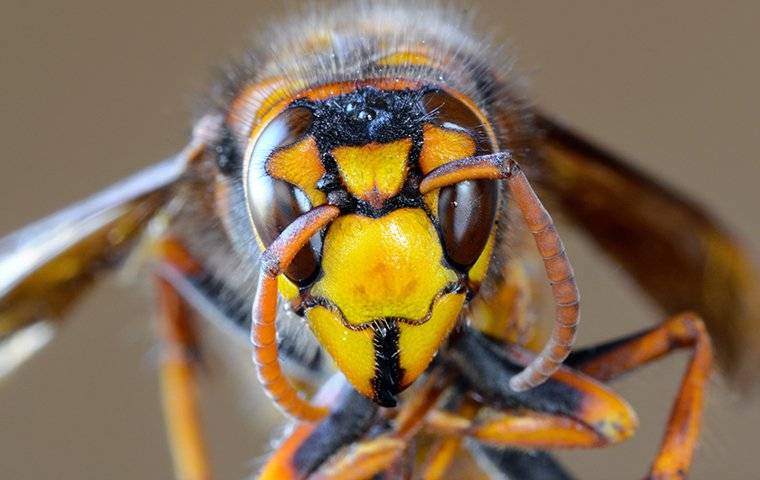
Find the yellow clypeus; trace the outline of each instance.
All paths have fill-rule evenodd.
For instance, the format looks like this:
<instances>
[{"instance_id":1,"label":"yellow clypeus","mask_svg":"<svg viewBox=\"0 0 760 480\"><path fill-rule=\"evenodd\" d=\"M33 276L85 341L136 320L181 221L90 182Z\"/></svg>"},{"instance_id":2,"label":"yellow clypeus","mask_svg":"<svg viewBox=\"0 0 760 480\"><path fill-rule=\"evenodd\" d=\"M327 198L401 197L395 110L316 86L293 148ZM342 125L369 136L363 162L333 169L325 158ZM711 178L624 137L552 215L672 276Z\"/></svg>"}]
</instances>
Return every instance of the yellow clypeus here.
<instances>
[{"instance_id":1,"label":"yellow clypeus","mask_svg":"<svg viewBox=\"0 0 760 480\"><path fill-rule=\"evenodd\" d=\"M400 317L416 320L426 315L436 294L449 284L458 280L455 272L444 265L443 254L438 235L432 223L423 210L410 208L396 210L377 219L354 214L342 216L333 222L325 236L322 258L323 277L313 286L311 293L316 297L324 297L339 308L348 323L359 325L381 318L390 317Z\"/></svg>"},{"instance_id":2,"label":"yellow clypeus","mask_svg":"<svg viewBox=\"0 0 760 480\"><path fill-rule=\"evenodd\" d=\"M390 388L392 395L409 385L426 369L441 343L455 325L466 297L458 287L458 276L445 262L438 235L432 223L422 209L407 208L393 211L379 218L374 218L353 214L340 217L331 224L325 236L322 257L322 275L311 290L311 297L318 300L305 313L316 336L354 387L369 398L379 398L378 377L388 373L376 371L388 366L390 356L398 374L392 384L379 388ZM395 334L381 338L382 330L393 330Z\"/></svg>"}]
</instances>

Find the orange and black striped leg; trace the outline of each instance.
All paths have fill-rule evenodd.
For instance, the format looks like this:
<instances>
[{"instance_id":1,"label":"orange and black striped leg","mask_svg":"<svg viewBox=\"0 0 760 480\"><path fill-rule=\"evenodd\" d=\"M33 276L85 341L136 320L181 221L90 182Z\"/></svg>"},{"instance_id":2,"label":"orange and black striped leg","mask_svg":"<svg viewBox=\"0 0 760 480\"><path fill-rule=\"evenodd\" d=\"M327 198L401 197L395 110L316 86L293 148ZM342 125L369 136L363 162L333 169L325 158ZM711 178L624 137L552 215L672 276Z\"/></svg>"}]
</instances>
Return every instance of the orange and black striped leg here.
<instances>
[{"instance_id":1,"label":"orange and black striped leg","mask_svg":"<svg viewBox=\"0 0 760 480\"><path fill-rule=\"evenodd\" d=\"M394 419L390 430L379 435L357 442L340 454L334 456L320 466L309 479L316 480L362 480L399 467L403 470L405 460L403 456L415 434L422 428L425 417L435 407L440 396L451 383L451 376L444 374L442 369L437 368L432 370L400 408Z\"/></svg>"},{"instance_id":2,"label":"orange and black striped leg","mask_svg":"<svg viewBox=\"0 0 760 480\"><path fill-rule=\"evenodd\" d=\"M577 411L574 417L568 417L563 414L551 414L524 410L512 412L505 412L484 420L472 420L457 414L440 411L432 412L426 421L426 430L439 435L458 436L468 436L487 444L495 446L545 450L554 449L589 448L598 448L617 443L629 438L635 430L636 419L626 405L611 402L606 404L597 403L598 411L589 409ZM596 403L597 399L587 396L584 400ZM619 421L625 416L625 423Z\"/></svg>"},{"instance_id":3,"label":"orange and black striped leg","mask_svg":"<svg viewBox=\"0 0 760 480\"><path fill-rule=\"evenodd\" d=\"M517 449L491 445L472 440L468 441L465 435L467 430L460 430L454 425L452 430L457 431L456 435L439 435L429 449L419 477L414 477L424 480L438 480L446 478L449 470L461 456L460 450L466 448L482 469L496 477L513 478L523 480L572 480L571 475L546 451ZM472 421L481 409L481 405L471 398L454 397L454 402L462 404L450 409L459 415L453 420L457 423ZM432 422L435 422L436 412L431 412Z\"/></svg>"},{"instance_id":4,"label":"orange and black striped leg","mask_svg":"<svg viewBox=\"0 0 760 480\"><path fill-rule=\"evenodd\" d=\"M318 423L302 422L276 450L260 473L260 480L319 479L339 479L344 480L369 478L394 467L404 460L403 456L409 441L420 428L425 414L436 404L436 400L448 383L439 373L429 375L411 399L402 406L392 423L378 414L378 406L348 385L343 378L342 392L338 395L328 393L333 399L324 402L325 388L335 390L329 384L322 388L314 400L317 405L331 405L331 413Z\"/></svg>"},{"instance_id":5,"label":"orange and black striped leg","mask_svg":"<svg viewBox=\"0 0 760 480\"><path fill-rule=\"evenodd\" d=\"M712 350L710 338L701 319L693 313L684 313L672 317L657 327L625 339L576 352L568 359L568 363L583 372L604 381L612 380L622 374L659 358L681 348L692 349L692 355L673 406L664 438L658 454L653 464L648 479L677 479L686 478L700 432L704 401L704 390L712 365Z\"/></svg>"},{"instance_id":6,"label":"orange and black striped leg","mask_svg":"<svg viewBox=\"0 0 760 480\"><path fill-rule=\"evenodd\" d=\"M259 480L283 480L312 478L317 470L338 451L356 441L360 440L377 421L377 406L369 400L348 386L344 384L330 414L318 423L303 422L285 439L271 457L260 473Z\"/></svg>"},{"instance_id":7,"label":"orange and black striped leg","mask_svg":"<svg viewBox=\"0 0 760 480\"><path fill-rule=\"evenodd\" d=\"M536 449L575 448L595 448L623 441L633 434L637 426L636 416L627 402L602 384L583 374L564 367L557 371L546 383L528 391L516 392L509 387L509 379L522 369L522 363L518 363L504 344L466 327L444 353L447 362L460 373L471 389L481 399L483 404L498 411L500 415L489 418L471 420L458 414L440 411L432 412L426 420L426 427L435 433L447 435L468 435L480 441L494 445Z\"/></svg>"},{"instance_id":8,"label":"orange and black striped leg","mask_svg":"<svg viewBox=\"0 0 760 480\"><path fill-rule=\"evenodd\" d=\"M424 480L437 480L445 478L447 471L459 455L460 449L466 447L486 472L498 472L503 477L524 480L572 480L570 474L546 451L513 449L477 441L465 442L468 431L464 424L468 420L472 421L481 408L475 402L469 400L457 410L457 416L446 419L432 411L429 425L441 422L439 434L449 429L456 434L441 436L434 442L429 451L420 478Z\"/></svg>"},{"instance_id":9,"label":"orange and black striped leg","mask_svg":"<svg viewBox=\"0 0 760 480\"><path fill-rule=\"evenodd\" d=\"M159 323L162 344L160 372L164 414L166 421L169 442L174 464L175 475L178 480L208 480L212 477L201 429L196 387L197 349L187 307L172 285L161 277L156 277L160 308Z\"/></svg>"}]
</instances>

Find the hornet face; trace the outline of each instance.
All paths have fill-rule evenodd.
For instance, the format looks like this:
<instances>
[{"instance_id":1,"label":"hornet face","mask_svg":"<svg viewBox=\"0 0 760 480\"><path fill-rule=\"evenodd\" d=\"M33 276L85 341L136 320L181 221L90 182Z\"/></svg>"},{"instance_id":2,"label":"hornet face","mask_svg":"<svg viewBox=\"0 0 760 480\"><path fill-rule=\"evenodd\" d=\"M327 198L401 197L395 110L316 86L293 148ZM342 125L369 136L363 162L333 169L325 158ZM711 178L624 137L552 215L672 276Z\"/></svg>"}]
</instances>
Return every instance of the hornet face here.
<instances>
[{"instance_id":1,"label":"hornet face","mask_svg":"<svg viewBox=\"0 0 760 480\"><path fill-rule=\"evenodd\" d=\"M394 396L412 383L424 371L458 320L467 296L475 293L487 270L494 239L494 226L499 198L499 184L490 180L467 181L423 195L419 191L420 178L449 161L493 152L496 146L488 123L480 111L461 96L435 87L414 84L400 85L378 80L365 85L339 84L314 90L274 108L255 128L250 141L244 169L245 187L250 217L260 246L266 247L299 215L326 202L339 207L341 214L299 253L279 281L280 293L300 307L316 337L356 389L383 406L395 406Z\"/></svg>"}]
</instances>

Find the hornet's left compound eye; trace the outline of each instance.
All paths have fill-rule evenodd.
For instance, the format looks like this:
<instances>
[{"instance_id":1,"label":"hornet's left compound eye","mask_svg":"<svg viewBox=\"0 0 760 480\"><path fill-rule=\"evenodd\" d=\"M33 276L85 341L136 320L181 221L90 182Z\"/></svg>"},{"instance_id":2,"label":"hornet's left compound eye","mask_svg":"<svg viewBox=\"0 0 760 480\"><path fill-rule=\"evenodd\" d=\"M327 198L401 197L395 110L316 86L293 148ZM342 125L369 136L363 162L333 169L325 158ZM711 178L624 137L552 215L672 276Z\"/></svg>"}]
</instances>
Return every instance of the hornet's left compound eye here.
<instances>
[{"instance_id":1,"label":"hornet's left compound eye","mask_svg":"<svg viewBox=\"0 0 760 480\"><path fill-rule=\"evenodd\" d=\"M294 107L286 110L273 119L259 134L250 157L247 182L248 197L251 219L256 232L264 246L270 245L290 223L313 207L302 190L285 181L274 178L268 173L267 164L273 156L302 140L306 135L313 122L313 115L310 109L303 107ZM300 250L287 270L286 275L297 284L302 285L312 279L318 271L319 263L318 257L320 249L319 239L316 235L310 245Z\"/></svg>"}]
</instances>

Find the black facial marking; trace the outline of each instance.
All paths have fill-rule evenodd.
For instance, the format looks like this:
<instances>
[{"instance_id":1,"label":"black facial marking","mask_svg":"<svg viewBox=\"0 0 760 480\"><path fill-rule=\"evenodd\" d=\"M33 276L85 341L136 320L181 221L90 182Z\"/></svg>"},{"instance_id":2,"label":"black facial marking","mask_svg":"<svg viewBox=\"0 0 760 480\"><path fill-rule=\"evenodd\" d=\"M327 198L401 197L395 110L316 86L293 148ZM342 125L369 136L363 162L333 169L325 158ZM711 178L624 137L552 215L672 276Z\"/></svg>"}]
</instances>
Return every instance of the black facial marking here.
<instances>
[{"instance_id":1,"label":"black facial marking","mask_svg":"<svg viewBox=\"0 0 760 480\"><path fill-rule=\"evenodd\" d=\"M362 87L348 93L328 98L321 102L309 102L314 114L314 124L312 132L320 145L320 150L326 152L338 146L357 146L372 143L387 143L404 138L413 137L421 128L422 122L427 115L421 103L422 92L418 90L382 90L372 87Z\"/></svg>"},{"instance_id":2,"label":"black facial marking","mask_svg":"<svg viewBox=\"0 0 760 480\"><path fill-rule=\"evenodd\" d=\"M425 109L422 100L425 90L383 90L372 87L361 87L351 92L319 101L300 99L293 103L292 108L305 107L313 111L313 122L308 133L316 140L326 173L317 183L317 188L338 204L342 211L377 218L399 208L423 208L424 204L419 193L418 186L421 175L418 165L419 152L422 146L422 125L431 116ZM408 160L409 173L399 194L385 201L381 208L373 207L368 203L349 194L342 183L338 167L331 153L333 149L342 146L361 146L373 143L388 143L402 139L410 139L412 144Z\"/></svg>"},{"instance_id":3,"label":"black facial marking","mask_svg":"<svg viewBox=\"0 0 760 480\"><path fill-rule=\"evenodd\" d=\"M401 380L404 372L400 366L399 349L399 341L400 331L398 323L393 318L375 327L374 332L373 343L375 351L375 375L371 381L375 402L384 407L396 407L395 395L400 391Z\"/></svg>"}]
</instances>

